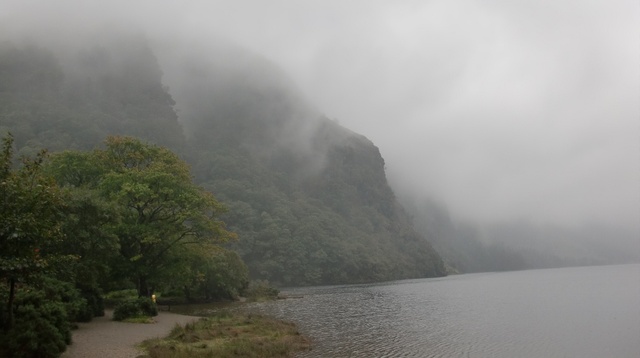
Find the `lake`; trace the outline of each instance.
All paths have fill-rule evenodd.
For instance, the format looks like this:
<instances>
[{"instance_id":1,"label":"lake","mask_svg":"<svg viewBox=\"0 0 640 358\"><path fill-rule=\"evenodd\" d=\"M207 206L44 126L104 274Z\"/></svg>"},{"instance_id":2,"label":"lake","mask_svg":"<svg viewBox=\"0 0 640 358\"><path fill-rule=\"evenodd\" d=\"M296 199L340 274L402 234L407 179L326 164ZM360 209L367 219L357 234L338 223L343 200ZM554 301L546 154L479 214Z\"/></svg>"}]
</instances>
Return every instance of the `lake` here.
<instances>
[{"instance_id":1,"label":"lake","mask_svg":"<svg viewBox=\"0 0 640 358\"><path fill-rule=\"evenodd\" d=\"M398 281L378 284L316 287L283 290L284 294L304 297L248 305L248 309L257 311L295 322L303 333L313 340L313 350L302 353L299 357L569 357L640 357L640 265L619 265L457 275L441 278Z\"/></svg>"}]
</instances>

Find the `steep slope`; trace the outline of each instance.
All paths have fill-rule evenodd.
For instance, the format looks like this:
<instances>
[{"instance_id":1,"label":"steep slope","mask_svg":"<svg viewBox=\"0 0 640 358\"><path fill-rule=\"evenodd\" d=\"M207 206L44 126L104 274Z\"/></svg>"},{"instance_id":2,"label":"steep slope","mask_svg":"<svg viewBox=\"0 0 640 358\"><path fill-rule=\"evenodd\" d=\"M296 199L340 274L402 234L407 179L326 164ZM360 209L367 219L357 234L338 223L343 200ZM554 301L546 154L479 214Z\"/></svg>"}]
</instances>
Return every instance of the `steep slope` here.
<instances>
[{"instance_id":1,"label":"steep slope","mask_svg":"<svg viewBox=\"0 0 640 358\"><path fill-rule=\"evenodd\" d=\"M90 149L100 143L107 135L128 134L177 149L184 147L184 137L173 107L174 101L162 85L161 73L154 55L143 38L134 36L116 43L90 44L82 47L69 59L63 63L55 56L53 50L33 44L26 45L7 42L0 45L0 130L11 130L21 154L32 154L41 148L47 148L52 151L64 149Z\"/></svg>"},{"instance_id":2,"label":"steep slope","mask_svg":"<svg viewBox=\"0 0 640 358\"><path fill-rule=\"evenodd\" d=\"M468 273L477 272L514 270L577 266L633 263L640 261L640 252L637 242L638 232L613 227L598 225L590 225L583 227L567 227L537 224L525 221L509 221L481 225L477 223L454 222L443 205L427 198L399 192L400 201L414 219L414 224L417 231L427 237L452 270Z\"/></svg>"},{"instance_id":3,"label":"steep slope","mask_svg":"<svg viewBox=\"0 0 640 358\"><path fill-rule=\"evenodd\" d=\"M323 116L304 102L290 82L277 69L264 60L238 49L224 45L210 58L185 56L181 59L188 66L175 66L167 71L170 84L181 118L194 145L193 161L197 178L232 208L225 221L242 238L232 245L247 263L253 276L284 285L321 284L377 281L403 278L445 275L443 262L426 240L415 232L387 183L383 160L377 147L366 138L350 131ZM221 63L220 59L232 57L234 61Z\"/></svg>"},{"instance_id":4,"label":"steep slope","mask_svg":"<svg viewBox=\"0 0 640 358\"><path fill-rule=\"evenodd\" d=\"M10 44L0 45L0 129L13 131L22 154L28 154L41 147L57 150L69 148L87 149L97 145L109 134L133 135L177 150L190 160L197 181L210 190L230 208L225 218L229 228L239 233L240 240L229 245L239 253L249 266L253 277L266 279L281 285L301 285L364 282L445 275L443 262L427 241L415 232L386 181L383 160L377 148L369 140L338 125L307 105L283 73L267 61L233 46L221 45L208 56L201 54L170 59L159 55L162 71L153 52L143 37L131 36L127 40L107 41L79 46L77 53L64 60L57 58L54 50ZM167 73L167 82L162 81L163 71Z\"/></svg>"}]
</instances>

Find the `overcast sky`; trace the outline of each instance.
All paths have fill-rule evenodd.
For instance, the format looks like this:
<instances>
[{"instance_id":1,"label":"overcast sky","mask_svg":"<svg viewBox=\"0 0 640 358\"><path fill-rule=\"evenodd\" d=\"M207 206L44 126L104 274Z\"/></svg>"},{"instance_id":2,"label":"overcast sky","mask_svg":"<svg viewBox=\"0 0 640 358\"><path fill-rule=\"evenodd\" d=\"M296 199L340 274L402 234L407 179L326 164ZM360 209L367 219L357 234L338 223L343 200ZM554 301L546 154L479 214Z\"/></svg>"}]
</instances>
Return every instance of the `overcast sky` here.
<instances>
[{"instance_id":1,"label":"overcast sky","mask_svg":"<svg viewBox=\"0 0 640 358\"><path fill-rule=\"evenodd\" d=\"M531 219L540 222L577 224L596 221L637 226L640 221L640 5L638 1L508 0L374 1L370 0L172 1L66 1L0 0L0 32L22 26L38 28L39 24L55 18L63 23L90 22L114 16L133 21L156 37L176 33L183 36L213 35L231 39L282 66L310 100L326 115L375 142L386 161L388 177L395 184L442 200L457 217L480 220Z\"/></svg>"}]
</instances>

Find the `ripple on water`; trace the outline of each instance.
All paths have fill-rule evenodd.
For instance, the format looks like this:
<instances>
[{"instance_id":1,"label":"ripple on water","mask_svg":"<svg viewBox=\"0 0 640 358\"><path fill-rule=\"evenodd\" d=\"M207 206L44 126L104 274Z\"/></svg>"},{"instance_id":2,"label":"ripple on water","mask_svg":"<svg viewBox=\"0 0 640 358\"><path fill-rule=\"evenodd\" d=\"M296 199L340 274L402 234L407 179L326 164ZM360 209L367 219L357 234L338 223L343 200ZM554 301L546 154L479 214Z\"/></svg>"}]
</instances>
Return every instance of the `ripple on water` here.
<instances>
[{"instance_id":1,"label":"ripple on water","mask_svg":"<svg viewBox=\"0 0 640 358\"><path fill-rule=\"evenodd\" d=\"M451 276L440 279L410 280L374 285L316 287L290 290L289 294L304 295L300 299L254 304L250 308L296 322L303 334L312 338L313 350L301 353L299 357L579 357L636 357L640 349L640 271L640 265L626 265Z\"/></svg>"}]
</instances>

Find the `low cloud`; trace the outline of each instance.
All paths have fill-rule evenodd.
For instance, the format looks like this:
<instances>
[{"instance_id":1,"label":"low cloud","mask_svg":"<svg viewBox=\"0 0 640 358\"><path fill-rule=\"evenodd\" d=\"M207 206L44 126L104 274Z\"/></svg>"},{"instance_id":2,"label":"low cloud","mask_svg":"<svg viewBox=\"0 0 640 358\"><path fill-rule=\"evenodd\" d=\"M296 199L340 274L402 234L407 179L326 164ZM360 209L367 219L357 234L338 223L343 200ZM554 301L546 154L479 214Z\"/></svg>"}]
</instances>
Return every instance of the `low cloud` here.
<instances>
[{"instance_id":1,"label":"low cloud","mask_svg":"<svg viewBox=\"0 0 640 358\"><path fill-rule=\"evenodd\" d=\"M485 221L525 218L536 221L575 225L595 221L637 228L640 209L639 121L640 117L640 49L637 35L640 31L640 13L637 2L629 0L575 2L567 0L557 1L516 2L504 0L482 1L296 1L137 1L133 2L0 0L0 31L6 38L21 31L44 34L55 28L73 33L97 22L134 24L159 44L165 39L223 37L261 54L283 67L312 103L345 126L370 138L381 150L387 164L388 176L397 189L437 198L449 206L454 215L464 218Z\"/></svg>"}]
</instances>

